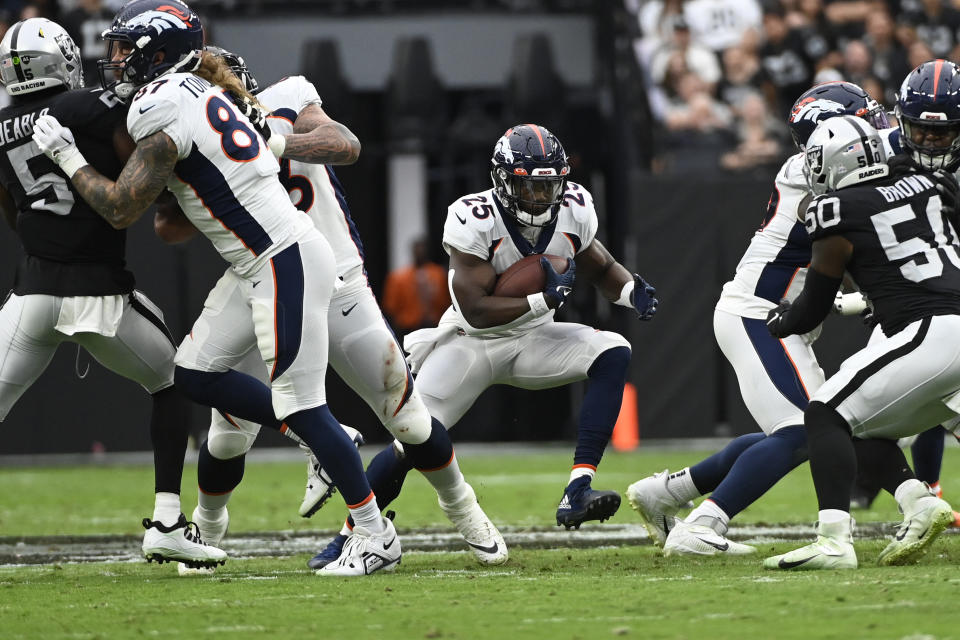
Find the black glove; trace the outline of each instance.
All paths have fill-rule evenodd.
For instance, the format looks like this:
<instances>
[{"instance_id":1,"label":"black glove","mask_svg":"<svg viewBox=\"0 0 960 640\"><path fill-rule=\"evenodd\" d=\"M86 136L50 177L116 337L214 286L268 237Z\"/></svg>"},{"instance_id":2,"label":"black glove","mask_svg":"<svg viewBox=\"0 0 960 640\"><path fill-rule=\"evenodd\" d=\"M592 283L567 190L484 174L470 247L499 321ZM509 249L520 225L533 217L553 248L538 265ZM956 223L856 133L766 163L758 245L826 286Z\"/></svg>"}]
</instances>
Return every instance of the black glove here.
<instances>
[{"instance_id":1,"label":"black glove","mask_svg":"<svg viewBox=\"0 0 960 640\"><path fill-rule=\"evenodd\" d=\"M651 320L657 311L658 304L658 300L655 296L656 290L653 286L648 283L638 274L634 274L634 288L631 294L631 302L637 312L639 319L645 321Z\"/></svg>"},{"instance_id":2,"label":"black glove","mask_svg":"<svg viewBox=\"0 0 960 640\"><path fill-rule=\"evenodd\" d=\"M960 221L960 188L955 175L942 169L934 172L937 190L941 199L942 211L956 230L960 230L958 226L958 221Z\"/></svg>"},{"instance_id":3,"label":"black glove","mask_svg":"<svg viewBox=\"0 0 960 640\"><path fill-rule=\"evenodd\" d=\"M246 117L257 132L269 144L270 139L273 134L267 122L267 117L271 114L267 110L252 101L248 98L241 96L231 91L227 91L227 94L241 113Z\"/></svg>"},{"instance_id":4,"label":"black glove","mask_svg":"<svg viewBox=\"0 0 960 640\"><path fill-rule=\"evenodd\" d=\"M572 291L575 278L576 264L571 258L567 259L567 270L560 274L557 273L550 262L546 257L541 257L540 262L545 274L545 282L543 293L549 307L553 309L558 309L564 302L566 298Z\"/></svg>"},{"instance_id":5,"label":"black glove","mask_svg":"<svg viewBox=\"0 0 960 640\"><path fill-rule=\"evenodd\" d=\"M778 306L768 312L766 323L769 333L777 338L784 338L791 334L783 331L781 327L785 316L791 307L791 303L786 300L782 300Z\"/></svg>"}]
</instances>

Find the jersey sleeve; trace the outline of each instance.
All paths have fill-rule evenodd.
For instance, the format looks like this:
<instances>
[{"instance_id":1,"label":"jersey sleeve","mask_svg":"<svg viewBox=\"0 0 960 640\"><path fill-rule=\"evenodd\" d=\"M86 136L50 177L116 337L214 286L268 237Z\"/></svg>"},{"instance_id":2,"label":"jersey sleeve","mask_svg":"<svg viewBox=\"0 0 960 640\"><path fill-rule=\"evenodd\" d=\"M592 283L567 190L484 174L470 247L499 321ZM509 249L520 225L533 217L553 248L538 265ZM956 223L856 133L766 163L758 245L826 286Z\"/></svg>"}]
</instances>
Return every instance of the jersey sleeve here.
<instances>
[{"instance_id":1,"label":"jersey sleeve","mask_svg":"<svg viewBox=\"0 0 960 640\"><path fill-rule=\"evenodd\" d=\"M862 208L856 199L844 197L837 193L828 193L812 199L805 212L804 224L812 241L835 235L843 235L861 229L865 222L870 223L856 213Z\"/></svg>"},{"instance_id":2,"label":"jersey sleeve","mask_svg":"<svg viewBox=\"0 0 960 640\"><path fill-rule=\"evenodd\" d=\"M322 101L314 85L302 76L291 76L283 81L291 83L296 91L297 103L299 106L298 112L310 105L322 105Z\"/></svg>"},{"instance_id":3,"label":"jersey sleeve","mask_svg":"<svg viewBox=\"0 0 960 640\"><path fill-rule=\"evenodd\" d=\"M189 119L180 115L187 110L182 109L176 87L161 79L144 86L131 103L127 118L127 128L132 138L137 142L161 130L174 141L178 150L178 157L183 158L189 154L192 144L192 137L189 127Z\"/></svg>"},{"instance_id":4,"label":"jersey sleeve","mask_svg":"<svg viewBox=\"0 0 960 640\"><path fill-rule=\"evenodd\" d=\"M570 207L581 243L577 254L588 248L595 238L597 233L599 224L592 196L589 192L579 184L568 182L564 198L564 206Z\"/></svg>"},{"instance_id":5,"label":"jersey sleeve","mask_svg":"<svg viewBox=\"0 0 960 640\"><path fill-rule=\"evenodd\" d=\"M476 256L484 260L489 259L490 233L493 228L493 214L484 211L487 215L481 219L475 216L470 205L464 204L462 200L458 200L449 206L443 234L443 245L448 254L453 249Z\"/></svg>"}]
</instances>

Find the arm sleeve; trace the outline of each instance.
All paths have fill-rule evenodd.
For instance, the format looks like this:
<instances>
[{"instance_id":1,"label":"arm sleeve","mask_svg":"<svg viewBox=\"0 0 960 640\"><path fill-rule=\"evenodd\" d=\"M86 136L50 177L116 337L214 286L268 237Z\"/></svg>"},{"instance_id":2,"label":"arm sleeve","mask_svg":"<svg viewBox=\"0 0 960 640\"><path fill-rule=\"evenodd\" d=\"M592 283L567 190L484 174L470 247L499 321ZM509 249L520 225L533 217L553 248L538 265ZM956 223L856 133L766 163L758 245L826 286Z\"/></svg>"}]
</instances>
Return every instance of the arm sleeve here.
<instances>
[{"instance_id":1,"label":"arm sleeve","mask_svg":"<svg viewBox=\"0 0 960 640\"><path fill-rule=\"evenodd\" d=\"M799 334L808 333L814 329L824 320L831 310L836 294L842 282L842 278L833 278L822 274L811 267L807 273L803 289L785 315L780 326L782 335Z\"/></svg>"}]
</instances>

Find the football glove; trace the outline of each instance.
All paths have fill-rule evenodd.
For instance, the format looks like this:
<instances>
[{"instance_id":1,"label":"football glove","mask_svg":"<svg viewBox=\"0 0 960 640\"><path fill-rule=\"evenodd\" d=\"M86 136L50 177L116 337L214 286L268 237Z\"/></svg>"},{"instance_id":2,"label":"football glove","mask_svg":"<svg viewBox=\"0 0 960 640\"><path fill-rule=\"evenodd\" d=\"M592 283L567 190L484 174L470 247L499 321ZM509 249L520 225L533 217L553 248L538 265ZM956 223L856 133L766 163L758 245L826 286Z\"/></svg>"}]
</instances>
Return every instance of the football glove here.
<instances>
[{"instance_id":1,"label":"football glove","mask_svg":"<svg viewBox=\"0 0 960 640\"><path fill-rule=\"evenodd\" d=\"M782 300L778 306L768 312L766 322L769 333L777 338L782 338L786 337L790 334L783 331L782 326L785 316L791 307L791 303L786 300Z\"/></svg>"},{"instance_id":2,"label":"football glove","mask_svg":"<svg viewBox=\"0 0 960 640\"><path fill-rule=\"evenodd\" d=\"M658 300L655 296L657 290L639 275L634 273L634 288L631 294L631 302L638 315L638 318L643 321L651 320L657 311L658 304Z\"/></svg>"},{"instance_id":3,"label":"football glove","mask_svg":"<svg viewBox=\"0 0 960 640\"><path fill-rule=\"evenodd\" d=\"M250 122L256 131L267 143L275 157L279 158L282 154L285 147L285 136L273 133L269 126L267 119L270 114L265 108L247 98L230 91L226 92L238 109Z\"/></svg>"},{"instance_id":4,"label":"football glove","mask_svg":"<svg viewBox=\"0 0 960 640\"><path fill-rule=\"evenodd\" d=\"M567 297L572 291L575 278L576 264L572 259L568 258L567 261L568 266L566 271L561 274L557 273L550 262L546 257L541 257L540 262L545 274L545 285L543 291L544 296L550 308L557 309L564 303Z\"/></svg>"},{"instance_id":5,"label":"football glove","mask_svg":"<svg viewBox=\"0 0 960 640\"><path fill-rule=\"evenodd\" d=\"M838 291L834 299L833 310L837 314L846 316L851 315L857 315L863 313L867 308L867 302L865 297L859 292L845 294Z\"/></svg>"},{"instance_id":6,"label":"football glove","mask_svg":"<svg viewBox=\"0 0 960 640\"><path fill-rule=\"evenodd\" d=\"M78 149L73 135L70 129L61 125L55 117L50 115L44 115L35 120L32 138L42 152L57 164L70 179L82 166L88 164Z\"/></svg>"}]
</instances>

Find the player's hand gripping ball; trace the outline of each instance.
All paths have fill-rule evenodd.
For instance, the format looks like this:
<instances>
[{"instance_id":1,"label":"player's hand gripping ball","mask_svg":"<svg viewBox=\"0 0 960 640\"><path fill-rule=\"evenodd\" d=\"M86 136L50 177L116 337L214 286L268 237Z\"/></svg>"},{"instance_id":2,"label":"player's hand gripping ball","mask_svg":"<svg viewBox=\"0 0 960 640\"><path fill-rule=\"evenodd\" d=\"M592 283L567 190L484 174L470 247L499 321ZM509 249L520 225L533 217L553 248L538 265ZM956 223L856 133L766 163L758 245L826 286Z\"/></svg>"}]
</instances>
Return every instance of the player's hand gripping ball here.
<instances>
[{"instance_id":1,"label":"player's hand gripping ball","mask_svg":"<svg viewBox=\"0 0 960 640\"><path fill-rule=\"evenodd\" d=\"M540 259L546 258L558 274L567 271L567 260L558 256L548 254L544 255L535 254L521 259L505 270L498 278L492 295L507 297L517 297L524 298L531 294L542 292L546 284L546 275Z\"/></svg>"}]
</instances>

